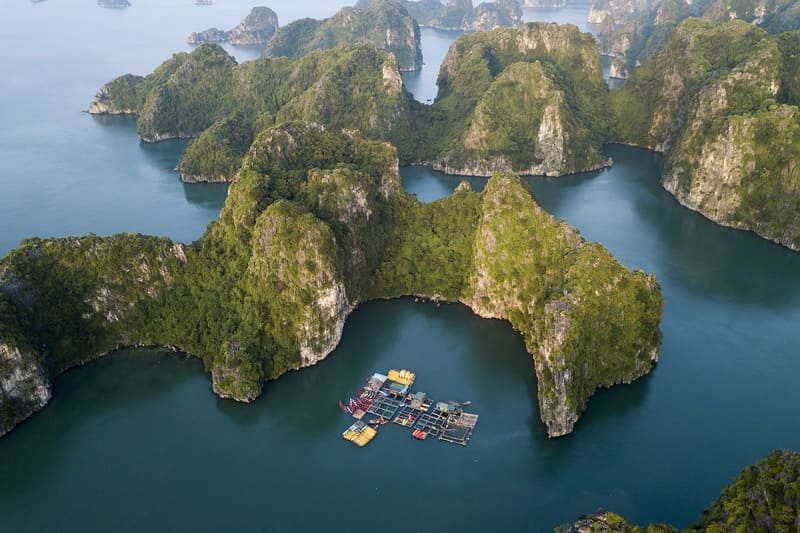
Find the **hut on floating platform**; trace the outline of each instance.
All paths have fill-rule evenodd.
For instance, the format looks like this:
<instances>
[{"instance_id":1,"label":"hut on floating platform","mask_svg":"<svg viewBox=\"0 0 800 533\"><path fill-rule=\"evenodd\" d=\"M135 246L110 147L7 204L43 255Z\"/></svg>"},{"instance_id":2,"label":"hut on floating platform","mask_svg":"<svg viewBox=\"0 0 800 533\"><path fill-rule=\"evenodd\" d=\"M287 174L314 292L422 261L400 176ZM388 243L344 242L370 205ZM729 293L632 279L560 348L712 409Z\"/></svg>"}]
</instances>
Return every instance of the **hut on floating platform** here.
<instances>
[{"instance_id":1,"label":"hut on floating platform","mask_svg":"<svg viewBox=\"0 0 800 533\"><path fill-rule=\"evenodd\" d=\"M441 401L436 403L435 410L439 412L444 415L450 416L451 415L460 415L463 411L460 404L453 401L449 401L445 402Z\"/></svg>"},{"instance_id":2,"label":"hut on floating platform","mask_svg":"<svg viewBox=\"0 0 800 533\"><path fill-rule=\"evenodd\" d=\"M378 391L382 388L387 379L388 379L386 375L375 373L367 382L364 387L364 391L369 393L368 396L373 398L377 396Z\"/></svg>"},{"instance_id":3,"label":"hut on floating platform","mask_svg":"<svg viewBox=\"0 0 800 533\"><path fill-rule=\"evenodd\" d=\"M411 408L419 411L426 412L428 411L433 402L427 396L425 392L419 391L408 396L408 401Z\"/></svg>"}]
</instances>

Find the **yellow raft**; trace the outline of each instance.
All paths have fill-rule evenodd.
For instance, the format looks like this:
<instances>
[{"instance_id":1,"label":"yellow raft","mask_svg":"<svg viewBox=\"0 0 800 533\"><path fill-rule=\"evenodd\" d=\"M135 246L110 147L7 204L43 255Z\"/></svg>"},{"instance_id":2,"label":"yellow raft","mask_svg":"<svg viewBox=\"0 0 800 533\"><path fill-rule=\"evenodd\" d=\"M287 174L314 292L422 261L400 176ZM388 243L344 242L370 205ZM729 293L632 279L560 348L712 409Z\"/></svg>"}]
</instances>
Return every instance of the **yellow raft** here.
<instances>
[{"instance_id":1,"label":"yellow raft","mask_svg":"<svg viewBox=\"0 0 800 533\"><path fill-rule=\"evenodd\" d=\"M415 380L416 374L406 369L401 370L391 369L388 373L388 379L399 384L404 385L411 386Z\"/></svg>"},{"instance_id":2,"label":"yellow raft","mask_svg":"<svg viewBox=\"0 0 800 533\"><path fill-rule=\"evenodd\" d=\"M343 438L355 444L360 447L364 446L374 438L377 432L376 430L363 422L359 420L353 424L346 430L342 434Z\"/></svg>"}]
</instances>

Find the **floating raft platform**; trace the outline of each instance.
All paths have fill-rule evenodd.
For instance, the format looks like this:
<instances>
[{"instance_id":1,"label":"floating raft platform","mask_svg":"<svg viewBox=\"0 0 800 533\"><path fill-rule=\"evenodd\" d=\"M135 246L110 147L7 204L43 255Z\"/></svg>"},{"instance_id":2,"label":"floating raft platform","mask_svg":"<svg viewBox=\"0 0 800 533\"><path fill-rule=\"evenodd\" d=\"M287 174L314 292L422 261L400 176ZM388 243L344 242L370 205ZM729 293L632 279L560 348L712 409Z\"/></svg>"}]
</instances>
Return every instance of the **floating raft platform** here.
<instances>
[{"instance_id":1,"label":"floating raft platform","mask_svg":"<svg viewBox=\"0 0 800 533\"><path fill-rule=\"evenodd\" d=\"M377 433L376 429L366 424L362 421L358 420L342 433L343 438L355 444L360 447L363 447L373 439Z\"/></svg>"},{"instance_id":2,"label":"floating raft platform","mask_svg":"<svg viewBox=\"0 0 800 533\"><path fill-rule=\"evenodd\" d=\"M463 407L472 402L435 401L422 391L411 393L411 388L416 379L416 374L408 370L391 369L387 374L373 374L359 391L355 400L351 398L349 403L339 402L342 409L358 420L343 433L344 438L362 447L374 438L377 432L377 427L390 421L397 425L410 430L414 439L423 440L429 436L445 442L466 446L474 432L479 416L475 414L463 412ZM363 421L366 414L374 415L369 424Z\"/></svg>"},{"instance_id":3,"label":"floating raft platform","mask_svg":"<svg viewBox=\"0 0 800 533\"><path fill-rule=\"evenodd\" d=\"M465 446L471 437L479 417L477 414L463 413L459 415L448 415L446 424L442 432L438 439L451 443Z\"/></svg>"}]
</instances>

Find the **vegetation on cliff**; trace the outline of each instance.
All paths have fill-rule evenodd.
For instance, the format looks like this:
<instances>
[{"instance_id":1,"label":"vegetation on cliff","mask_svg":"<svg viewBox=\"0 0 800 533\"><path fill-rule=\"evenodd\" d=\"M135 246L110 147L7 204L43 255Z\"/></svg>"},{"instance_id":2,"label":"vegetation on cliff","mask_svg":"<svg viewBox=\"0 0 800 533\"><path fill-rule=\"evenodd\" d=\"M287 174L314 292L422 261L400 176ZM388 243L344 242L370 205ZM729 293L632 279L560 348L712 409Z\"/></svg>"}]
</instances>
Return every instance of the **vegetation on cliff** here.
<instances>
[{"instance_id":1,"label":"vegetation on cliff","mask_svg":"<svg viewBox=\"0 0 800 533\"><path fill-rule=\"evenodd\" d=\"M740 20L756 25L772 33L800 29L800 6L793 0L735 0L708 0L692 1L680 0L640 1L608 0L594 2L590 14L590 22L600 24L598 39L603 53L613 56L619 61L618 71L627 73L662 49L667 43L673 30L687 18L698 17L717 23Z\"/></svg>"},{"instance_id":2,"label":"vegetation on cliff","mask_svg":"<svg viewBox=\"0 0 800 533\"><path fill-rule=\"evenodd\" d=\"M263 50L266 57L286 57L297 59L310 52L332 48L344 44L371 43L379 48L395 54L400 71L415 71L422 67L419 26L402 5L394 0L376 0L365 4L360 3L354 7L343 8L332 17L323 20L301 19L280 28Z\"/></svg>"},{"instance_id":3,"label":"vegetation on cliff","mask_svg":"<svg viewBox=\"0 0 800 533\"><path fill-rule=\"evenodd\" d=\"M713 504L703 512L702 517L685 531L689 533L745 532L752 533L773 532L788 533L800 530L800 454L786 450L777 450L763 459L748 467L727 487ZM573 525L556 529L561 533L677 533L677 528L661 524L652 524L644 527L631 525L620 516L610 512L604 512L597 515L583 517Z\"/></svg>"},{"instance_id":4,"label":"vegetation on cliff","mask_svg":"<svg viewBox=\"0 0 800 533\"><path fill-rule=\"evenodd\" d=\"M603 79L599 55L591 37L573 27L533 22L520 28L505 28L458 38L449 51L439 76L440 93L433 107L419 104L405 91L395 57L366 43L310 53L297 60L264 58L239 65L217 45L203 45L190 54L176 54L147 77L123 76L101 88L91 105L90 112L103 113L125 112L138 114L138 132L146 142L175 137L201 137L191 145L177 169L189 181L230 180L245 151L245 144L265 127L289 120L315 121L334 128L357 129L372 139L391 141L397 148L402 163L425 162L449 173L489 176L496 172L559 175L605 166L602 143L608 140L610 118L608 89ZM358 12L351 9L341 16L351 17Z\"/></svg>"},{"instance_id":5,"label":"vegetation on cliff","mask_svg":"<svg viewBox=\"0 0 800 533\"><path fill-rule=\"evenodd\" d=\"M552 436L568 434L595 388L631 381L649 370L659 351L661 292L651 276L625 270L601 246L584 242L574 230L543 212L519 177L495 176L480 195L462 188L452 197L426 206L402 192L395 149L388 144L366 140L361 134L301 123L289 123L258 133L237 174L219 219L196 244L184 248L167 240L137 236L29 241L0 262L3 324L26 348L28 357L44 357L51 376L63 369L122 345L158 345L179 348L202 358L218 395L248 402L259 395L263 381L320 360L337 346L347 314L362 300L416 294L464 302L481 315L507 319L524 335L539 376L541 414Z\"/></svg>"},{"instance_id":6,"label":"vegetation on cliff","mask_svg":"<svg viewBox=\"0 0 800 533\"><path fill-rule=\"evenodd\" d=\"M500 170L532 174L560 175L603 166L602 143L607 140L611 119L608 89L602 77L602 67L595 43L589 34L581 34L575 26L531 22L519 28L505 28L461 37L453 43L441 67L438 81L439 93L435 103L420 122L419 131L428 131L427 141L421 144L418 157L449 173L487 176Z\"/></svg>"},{"instance_id":7,"label":"vegetation on cliff","mask_svg":"<svg viewBox=\"0 0 800 533\"><path fill-rule=\"evenodd\" d=\"M772 36L750 24L739 21L719 25L700 19L688 19L675 30L666 48L640 67L613 97L617 120L616 139L665 152L664 186L683 204L722 224L751 231L795 250L800 249L800 203L795 192L800 184L795 165L800 149L797 141L799 129L797 68L800 32Z\"/></svg>"},{"instance_id":8,"label":"vegetation on cliff","mask_svg":"<svg viewBox=\"0 0 800 533\"><path fill-rule=\"evenodd\" d=\"M320 122L335 128L357 129L373 138L390 141L397 146L404 160L409 160L417 140L412 133L412 106L417 105L403 88L395 57L368 44L348 46L308 54L297 60L262 58L239 65L217 45L203 44L189 54L176 54L146 77L122 76L101 88L91 105L90 112L103 113L131 112L137 114L137 131L145 142L178 137L198 137L207 132L191 146L179 165L180 172L194 180L230 179L247 147L243 145L261 130L274 123L295 120Z\"/></svg>"},{"instance_id":9,"label":"vegetation on cliff","mask_svg":"<svg viewBox=\"0 0 800 533\"><path fill-rule=\"evenodd\" d=\"M474 7L472 0L450 0L444 5L438 0L400 0L400 3L420 25L446 30L471 32L478 31L483 31L505 26L516 26L522 24L522 10L517 0L498 0L491 2L483 2ZM359 0L356 6L368 6L377 0Z\"/></svg>"}]
</instances>

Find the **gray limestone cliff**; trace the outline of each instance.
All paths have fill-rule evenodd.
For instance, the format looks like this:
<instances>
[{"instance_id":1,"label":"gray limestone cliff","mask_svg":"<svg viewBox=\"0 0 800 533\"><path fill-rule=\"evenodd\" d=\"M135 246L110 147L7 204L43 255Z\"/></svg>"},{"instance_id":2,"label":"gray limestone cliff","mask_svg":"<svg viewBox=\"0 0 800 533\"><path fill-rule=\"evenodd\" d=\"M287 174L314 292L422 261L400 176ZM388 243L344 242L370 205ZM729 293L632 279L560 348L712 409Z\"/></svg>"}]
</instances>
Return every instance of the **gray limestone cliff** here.
<instances>
[{"instance_id":1,"label":"gray limestone cliff","mask_svg":"<svg viewBox=\"0 0 800 533\"><path fill-rule=\"evenodd\" d=\"M636 271L632 276L599 245L585 242L574 229L544 212L517 177L496 176L489 181L483 195L472 267L462 301L482 317L507 319L524 337L528 351L532 354L536 371L540 414L551 438L571 433L590 396L599 388L632 381L648 373L659 357L660 333L652 329L660 315L660 290L653 276ZM570 256L565 265L550 261L549 255L560 249ZM624 325L626 312L637 317L636 325ZM634 327L619 338L615 332ZM535 272L539 275L517 275L524 272Z\"/></svg>"},{"instance_id":2,"label":"gray limestone cliff","mask_svg":"<svg viewBox=\"0 0 800 533\"><path fill-rule=\"evenodd\" d=\"M4 342L0 342L0 436L4 435L19 423L44 407L51 397L51 385L47 374L43 368L40 359L31 353L25 352Z\"/></svg>"},{"instance_id":3,"label":"gray limestone cliff","mask_svg":"<svg viewBox=\"0 0 800 533\"><path fill-rule=\"evenodd\" d=\"M133 346L143 344L132 325L142 302L157 300L175 280L187 260L185 246L163 239L133 235L119 235L105 238L91 237L23 241L22 246L0 260L0 435L42 408L50 398L52 379L61 372L123 346Z\"/></svg>"},{"instance_id":4,"label":"gray limestone cliff","mask_svg":"<svg viewBox=\"0 0 800 533\"><path fill-rule=\"evenodd\" d=\"M800 29L800 7L795 0L746 0L734 2L724 0L594 0L588 16L589 23L599 24L598 39L602 53L619 59L618 76L624 77L633 69L662 49L667 43L674 28L689 17L699 17L718 23L740 20L759 26L772 33L777 33Z\"/></svg>"},{"instance_id":5,"label":"gray limestone cliff","mask_svg":"<svg viewBox=\"0 0 800 533\"><path fill-rule=\"evenodd\" d=\"M688 19L677 28L667 46L637 71L614 97L618 115L618 139L662 152L665 156L662 184L682 204L725 226L747 230L794 250L800 249L800 204L794 192L800 184L794 167L800 151L795 140L800 132L800 112L796 78L797 68L796 50L800 42L800 37L792 32L774 37L747 22L735 21L721 25L698 19ZM719 53L720 43L724 43L726 54Z\"/></svg>"},{"instance_id":6,"label":"gray limestone cliff","mask_svg":"<svg viewBox=\"0 0 800 533\"><path fill-rule=\"evenodd\" d=\"M441 67L438 81L439 94L433 108L450 110L450 122L430 145L438 152L419 158L423 163L450 174L488 176L500 172L557 176L601 168L611 164L602 153L602 144L607 138L611 118L608 88L602 77L601 61L594 40L573 26L542 23L528 23L519 28L501 28L488 32L461 37L452 45Z\"/></svg>"}]
</instances>

